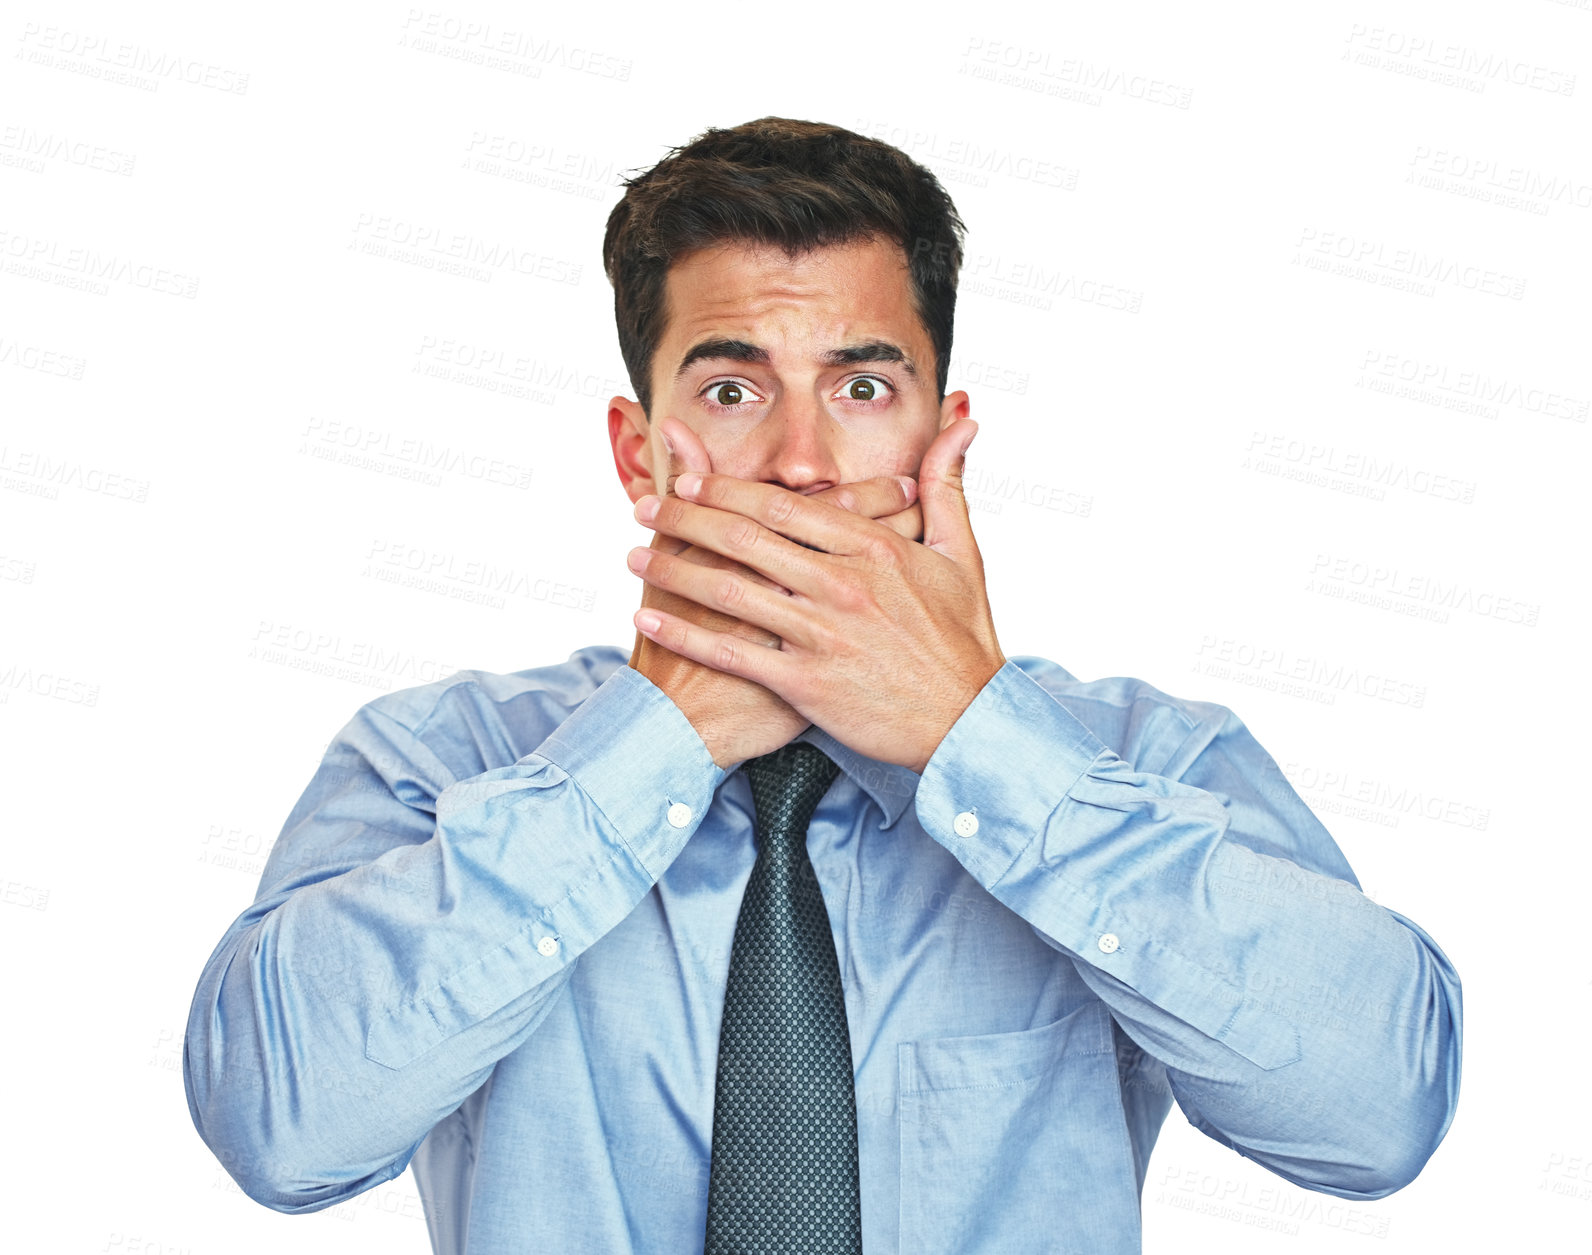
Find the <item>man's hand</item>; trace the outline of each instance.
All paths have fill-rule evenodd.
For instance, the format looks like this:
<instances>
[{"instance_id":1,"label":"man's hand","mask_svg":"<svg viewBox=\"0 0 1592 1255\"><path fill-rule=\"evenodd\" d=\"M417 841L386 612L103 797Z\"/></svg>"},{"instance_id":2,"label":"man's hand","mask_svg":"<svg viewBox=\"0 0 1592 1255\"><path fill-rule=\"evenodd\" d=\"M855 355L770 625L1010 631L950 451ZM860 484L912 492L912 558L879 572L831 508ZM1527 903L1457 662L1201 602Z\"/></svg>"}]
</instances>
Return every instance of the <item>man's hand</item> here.
<instances>
[{"instance_id":1,"label":"man's hand","mask_svg":"<svg viewBox=\"0 0 1592 1255\"><path fill-rule=\"evenodd\" d=\"M706 612L734 616L749 632L718 631L700 615L681 615L665 605L647 606L635 616L640 633L679 657L759 685L860 753L921 772L950 727L1006 661L996 638L979 554L961 485L965 451L978 427L963 418L941 431L924 455L919 484L925 542L918 544L883 524L782 488L717 474L681 475L666 498L643 497L636 516L659 532L731 560L750 573L709 569L657 547L633 551L646 583Z\"/></svg>"},{"instance_id":2,"label":"man's hand","mask_svg":"<svg viewBox=\"0 0 1592 1255\"><path fill-rule=\"evenodd\" d=\"M716 764L725 767L777 749L801 734L811 721L761 684L688 659L639 633L629 663L675 701L702 738ZM829 488L810 497L878 522L906 540L915 541L922 537L922 516L911 481L884 477ZM776 634L648 583L643 589L642 607L663 611L679 621L767 649L779 649L781 642ZM726 571L777 596L789 596L781 586L734 559L658 532L647 551L696 568L703 580L724 580ZM669 495L679 472L712 472L709 457L693 431L673 419L662 419L664 434L671 438L674 451L663 491Z\"/></svg>"}]
</instances>

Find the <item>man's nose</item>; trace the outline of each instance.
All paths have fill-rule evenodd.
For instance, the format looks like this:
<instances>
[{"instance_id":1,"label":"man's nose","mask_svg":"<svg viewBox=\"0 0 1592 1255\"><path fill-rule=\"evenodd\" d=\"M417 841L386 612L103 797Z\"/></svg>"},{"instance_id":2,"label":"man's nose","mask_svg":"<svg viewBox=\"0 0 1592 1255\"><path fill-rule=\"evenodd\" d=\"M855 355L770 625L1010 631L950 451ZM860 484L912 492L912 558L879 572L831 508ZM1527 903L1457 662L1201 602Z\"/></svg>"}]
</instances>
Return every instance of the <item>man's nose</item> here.
<instances>
[{"instance_id":1,"label":"man's nose","mask_svg":"<svg viewBox=\"0 0 1592 1255\"><path fill-rule=\"evenodd\" d=\"M781 398L767 418L757 426L755 438L765 442L759 452L761 463L759 478L766 482L773 482L797 492L815 492L841 482L835 442L841 433L838 426L814 397L794 398L788 396Z\"/></svg>"}]
</instances>

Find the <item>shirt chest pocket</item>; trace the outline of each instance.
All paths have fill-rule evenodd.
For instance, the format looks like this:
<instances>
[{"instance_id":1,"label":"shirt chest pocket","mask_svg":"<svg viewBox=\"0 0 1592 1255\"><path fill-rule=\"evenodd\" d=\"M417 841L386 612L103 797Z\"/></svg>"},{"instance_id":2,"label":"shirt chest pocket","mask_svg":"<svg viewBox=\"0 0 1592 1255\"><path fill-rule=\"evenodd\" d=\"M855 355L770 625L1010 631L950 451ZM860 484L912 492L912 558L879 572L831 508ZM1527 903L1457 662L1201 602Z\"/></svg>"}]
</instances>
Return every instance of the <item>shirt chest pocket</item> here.
<instances>
[{"instance_id":1,"label":"shirt chest pocket","mask_svg":"<svg viewBox=\"0 0 1592 1255\"><path fill-rule=\"evenodd\" d=\"M1137 1255L1141 1248L1139 1200L1108 1011L1096 1000L1050 1024L1015 1032L905 1042L898 1045L900 1166L900 1253L909 1255L1027 1255Z\"/></svg>"}]
</instances>

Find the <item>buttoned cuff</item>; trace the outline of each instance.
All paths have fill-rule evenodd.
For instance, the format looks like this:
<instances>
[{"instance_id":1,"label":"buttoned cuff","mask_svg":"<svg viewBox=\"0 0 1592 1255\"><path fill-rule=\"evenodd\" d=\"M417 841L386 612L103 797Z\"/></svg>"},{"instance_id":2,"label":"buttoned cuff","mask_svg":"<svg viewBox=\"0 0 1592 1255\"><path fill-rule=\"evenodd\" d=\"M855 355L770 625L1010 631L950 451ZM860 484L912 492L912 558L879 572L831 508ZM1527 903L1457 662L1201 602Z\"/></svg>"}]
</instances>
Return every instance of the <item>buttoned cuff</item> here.
<instances>
[{"instance_id":1,"label":"buttoned cuff","mask_svg":"<svg viewBox=\"0 0 1592 1255\"><path fill-rule=\"evenodd\" d=\"M945 736L926 765L916 793L916 812L923 829L954 854L974 878L991 890L1024 851L1044 831L1048 819L1107 746L1013 661L1008 660L984 687Z\"/></svg>"},{"instance_id":2,"label":"buttoned cuff","mask_svg":"<svg viewBox=\"0 0 1592 1255\"><path fill-rule=\"evenodd\" d=\"M637 670L622 665L539 746L536 754L564 770L607 818L653 881L661 876L695 830L728 772L715 763L698 733L673 700Z\"/></svg>"}]
</instances>

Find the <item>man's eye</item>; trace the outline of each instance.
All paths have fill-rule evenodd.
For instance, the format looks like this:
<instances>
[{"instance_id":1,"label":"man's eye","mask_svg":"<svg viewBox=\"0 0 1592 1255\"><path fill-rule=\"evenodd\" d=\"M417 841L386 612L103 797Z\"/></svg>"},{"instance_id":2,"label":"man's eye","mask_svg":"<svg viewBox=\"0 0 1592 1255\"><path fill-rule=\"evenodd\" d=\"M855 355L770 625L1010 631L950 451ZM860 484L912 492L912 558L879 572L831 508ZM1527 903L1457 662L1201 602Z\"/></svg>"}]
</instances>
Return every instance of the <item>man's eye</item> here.
<instances>
[{"instance_id":1,"label":"man's eye","mask_svg":"<svg viewBox=\"0 0 1592 1255\"><path fill-rule=\"evenodd\" d=\"M738 405L753 397L749 390L742 385L734 382L726 381L708 385L703 394L711 402L725 407Z\"/></svg>"},{"instance_id":2,"label":"man's eye","mask_svg":"<svg viewBox=\"0 0 1592 1255\"><path fill-rule=\"evenodd\" d=\"M860 377L849 382L844 389L844 395L851 400L861 402L872 401L887 393L889 385L882 380L870 377Z\"/></svg>"}]
</instances>

